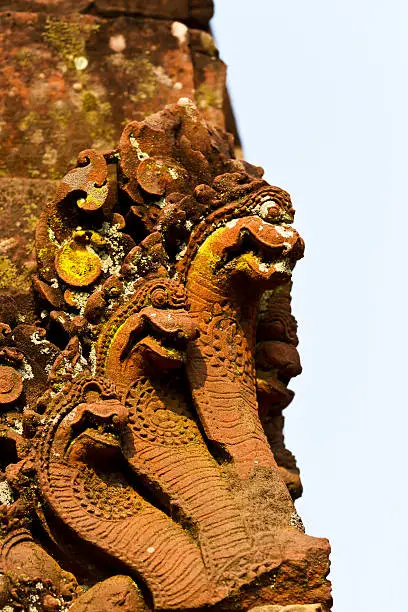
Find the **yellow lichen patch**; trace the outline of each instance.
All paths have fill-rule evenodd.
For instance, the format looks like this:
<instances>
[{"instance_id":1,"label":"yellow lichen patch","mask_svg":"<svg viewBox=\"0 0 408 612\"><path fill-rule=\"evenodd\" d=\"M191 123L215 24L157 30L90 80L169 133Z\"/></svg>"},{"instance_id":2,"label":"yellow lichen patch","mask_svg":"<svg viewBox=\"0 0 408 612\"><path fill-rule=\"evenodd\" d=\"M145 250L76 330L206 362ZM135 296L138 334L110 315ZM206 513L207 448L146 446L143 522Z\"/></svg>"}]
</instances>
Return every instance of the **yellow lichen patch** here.
<instances>
[{"instance_id":1,"label":"yellow lichen patch","mask_svg":"<svg viewBox=\"0 0 408 612\"><path fill-rule=\"evenodd\" d=\"M39 216L34 214L30 214L32 215L27 216L24 218L25 224L24 232L30 234L35 231L38 222Z\"/></svg>"},{"instance_id":2,"label":"yellow lichen patch","mask_svg":"<svg viewBox=\"0 0 408 612\"><path fill-rule=\"evenodd\" d=\"M210 107L213 107L218 109L222 109L223 103L223 96L221 91L217 91L208 84L203 82L196 90L196 99L198 108L204 110Z\"/></svg>"},{"instance_id":3,"label":"yellow lichen patch","mask_svg":"<svg viewBox=\"0 0 408 612\"><path fill-rule=\"evenodd\" d=\"M258 257L254 253L250 252L241 254L237 260L235 265L235 269L241 271L251 271L255 267L259 266L260 261Z\"/></svg>"},{"instance_id":4,"label":"yellow lichen patch","mask_svg":"<svg viewBox=\"0 0 408 612\"><path fill-rule=\"evenodd\" d=\"M48 17L45 26L44 37L47 41L57 52L69 67L74 68L78 71L84 70L88 64L88 60L86 56L86 43L92 33L98 29L99 25L70 20L57 19Z\"/></svg>"},{"instance_id":5,"label":"yellow lichen patch","mask_svg":"<svg viewBox=\"0 0 408 612\"><path fill-rule=\"evenodd\" d=\"M101 148L113 146L115 135L115 129L111 121L112 113L112 109L110 103L105 99L105 95L85 89L81 95L81 109L84 115L88 129L94 142L94 146Z\"/></svg>"},{"instance_id":6,"label":"yellow lichen patch","mask_svg":"<svg viewBox=\"0 0 408 612\"><path fill-rule=\"evenodd\" d=\"M206 53L212 57L217 58L218 54L217 48L214 41L213 37L208 32L202 31L200 35L201 43Z\"/></svg>"},{"instance_id":7,"label":"yellow lichen patch","mask_svg":"<svg viewBox=\"0 0 408 612\"><path fill-rule=\"evenodd\" d=\"M0 289L28 290L30 286L30 278L28 272L24 271L19 271L16 265L6 256L0 256Z\"/></svg>"},{"instance_id":8,"label":"yellow lichen patch","mask_svg":"<svg viewBox=\"0 0 408 612\"><path fill-rule=\"evenodd\" d=\"M51 105L48 111L48 115L55 125L63 131L69 126L71 122L73 117L72 110L68 104L61 100L58 100L57 102Z\"/></svg>"},{"instance_id":9,"label":"yellow lichen patch","mask_svg":"<svg viewBox=\"0 0 408 612\"><path fill-rule=\"evenodd\" d=\"M219 249L218 241L227 228L223 227L213 232L204 242L200 247L194 259L194 261L191 267L191 273L193 274L196 272L203 274L207 273L212 275L217 264L220 260L220 256L217 252Z\"/></svg>"},{"instance_id":10,"label":"yellow lichen patch","mask_svg":"<svg viewBox=\"0 0 408 612\"><path fill-rule=\"evenodd\" d=\"M101 247L106 245L106 239L97 232L90 230L77 230L72 233L72 236L75 241L84 245L89 243L97 247Z\"/></svg>"},{"instance_id":11,"label":"yellow lichen patch","mask_svg":"<svg viewBox=\"0 0 408 612\"><path fill-rule=\"evenodd\" d=\"M97 110L99 105L99 101L95 95L91 92L86 90L83 94L82 99L82 108L84 112L88 112Z\"/></svg>"},{"instance_id":12,"label":"yellow lichen patch","mask_svg":"<svg viewBox=\"0 0 408 612\"><path fill-rule=\"evenodd\" d=\"M23 232L30 235L33 233L38 223L40 206L39 199L38 197L33 197L31 190L29 190L28 197L22 204L22 216L24 224L23 225Z\"/></svg>"},{"instance_id":13,"label":"yellow lichen patch","mask_svg":"<svg viewBox=\"0 0 408 612\"><path fill-rule=\"evenodd\" d=\"M34 238L30 238L25 241L24 248L25 253L29 256L35 256L35 240ZM33 230L32 234L33 233L35 229L33 226Z\"/></svg>"},{"instance_id":14,"label":"yellow lichen patch","mask_svg":"<svg viewBox=\"0 0 408 612\"><path fill-rule=\"evenodd\" d=\"M93 283L101 275L101 260L91 247L79 245L75 241L70 241L63 246L58 252L55 259L55 264L58 275L63 281L72 286L79 287L84 287Z\"/></svg>"},{"instance_id":15,"label":"yellow lichen patch","mask_svg":"<svg viewBox=\"0 0 408 612\"><path fill-rule=\"evenodd\" d=\"M141 54L135 54L131 57L126 57L122 54L112 54L108 59L111 65L123 72L126 75L132 76L137 84L137 89L130 94L130 99L133 103L138 104L143 103L153 98L157 94L159 85L158 81L163 79L163 75L160 71L160 68L151 63L148 59Z\"/></svg>"},{"instance_id":16,"label":"yellow lichen patch","mask_svg":"<svg viewBox=\"0 0 408 612\"><path fill-rule=\"evenodd\" d=\"M19 130L23 132L24 132L32 128L32 126L36 125L38 122L39 118L37 113L33 111L30 111L29 113L22 118L18 125Z\"/></svg>"},{"instance_id":17,"label":"yellow lichen patch","mask_svg":"<svg viewBox=\"0 0 408 612\"><path fill-rule=\"evenodd\" d=\"M93 211L97 210L102 207L106 199L108 192L108 184L101 187L92 186L88 188L87 196L84 198L80 198L76 201L79 208L89 211Z\"/></svg>"}]
</instances>

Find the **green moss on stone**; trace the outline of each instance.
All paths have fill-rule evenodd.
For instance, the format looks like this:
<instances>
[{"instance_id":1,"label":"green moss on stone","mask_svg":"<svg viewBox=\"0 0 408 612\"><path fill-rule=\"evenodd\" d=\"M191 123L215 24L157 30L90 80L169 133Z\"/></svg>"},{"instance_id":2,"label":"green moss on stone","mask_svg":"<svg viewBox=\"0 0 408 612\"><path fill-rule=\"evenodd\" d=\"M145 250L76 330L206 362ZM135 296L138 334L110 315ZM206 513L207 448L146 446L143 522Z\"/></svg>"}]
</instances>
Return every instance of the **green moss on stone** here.
<instances>
[{"instance_id":1,"label":"green moss on stone","mask_svg":"<svg viewBox=\"0 0 408 612\"><path fill-rule=\"evenodd\" d=\"M211 107L222 109L223 103L223 98L221 92L213 89L207 84L203 82L196 90L196 97L197 105L201 110Z\"/></svg>"},{"instance_id":2,"label":"green moss on stone","mask_svg":"<svg viewBox=\"0 0 408 612\"><path fill-rule=\"evenodd\" d=\"M25 272L20 272L14 263L6 256L0 256L0 289L28 289L30 285L29 275Z\"/></svg>"},{"instance_id":3,"label":"green moss on stone","mask_svg":"<svg viewBox=\"0 0 408 612\"><path fill-rule=\"evenodd\" d=\"M37 113L33 111L31 111L26 115L25 115L18 125L20 131L24 132L28 130L38 122L39 118Z\"/></svg>"},{"instance_id":4,"label":"green moss on stone","mask_svg":"<svg viewBox=\"0 0 408 612\"><path fill-rule=\"evenodd\" d=\"M65 103L59 100L58 103L51 106L48 114L51 119L53 123L60 127L65 128L69 126L72 119L72 109Z\"/></svg>"},{"instance_id":5,"label":"green moss on stone","mask_svg":"<svg viewBox=\"0 0 408 612\"><path fill-rule=\"evenodd\" d=\"M94 142L94 146L103 146L113 146L114 141L116 136L114 127L112 123L112 110L109 102L99 100L92 92L85 92L82 99L82 107L85 114L85 118L91 136Z\"/></svg>"},{"instance_id":6,"label":"green moss on stone","mask_svg":"<svg viewBox=\"0 0 408 612\"><path fill-rule=\"evenodd\" d=\"M212 57L217 58L218 56L218 51L213 38L208 32L207 32L202 31L200 36L201 40L201 43L205 51Z\"/></svg>"},{"instance_id":7,"label":"green moss on stone","mask_svg":"<svg viewBox=\"0 0 408 612\"><path fill-rule=\"evenodd\" d=\"M131 58L117 55L111 58L114 67L120 70L126 75L132 76L137 82L137 89L130 97L133 102L137 104L151 99L157 94L158 86L158 67L153 64L145 57L138 55Z\"/></svg>"},{"instance_id":8,"label":"green moss on stone","mask_svg":"<svg viewBox=\"0 0 408 612\"><path fill-rule=\"evenodd\" d=\"M86 43L92 33L99 29L99 25L95 24L84 23L79 21L73 21L63 20L47 17L44 34L46 40L57 52L68 66L72 68L76 67L75 60L86 57Z\"/></svg>"},{"instance_id":9,"label":"green moss on stone","mask_svg":"<svg viewBox=\"0 0 408 612\"><path fill-rule=\"evenodd\" d=\"M87 112L94 111L98 109L99 103L95 95L89 91L87 91L83 94L82 99L82 107L85 112Z\"/></svg>"}]
</instances>

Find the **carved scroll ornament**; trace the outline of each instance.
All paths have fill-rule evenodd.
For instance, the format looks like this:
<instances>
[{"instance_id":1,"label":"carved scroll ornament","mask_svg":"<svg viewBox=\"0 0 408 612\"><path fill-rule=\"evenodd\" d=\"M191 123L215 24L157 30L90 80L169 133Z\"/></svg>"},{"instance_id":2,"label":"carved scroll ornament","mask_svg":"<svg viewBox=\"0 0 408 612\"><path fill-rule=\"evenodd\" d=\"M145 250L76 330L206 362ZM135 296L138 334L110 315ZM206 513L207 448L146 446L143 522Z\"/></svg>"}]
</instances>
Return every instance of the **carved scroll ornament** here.
<instances>
[{"instance_id":1,"label":"carved scroll ornament","mask_svg":"<svg viewBox=\"0 0 408 612\"><path fill-rule=\"evenodd\" d=\"M282 410L293 397L286 384L300 372L295 322L290 311L290 276L295 263L303 254L303 241L292 225L294 212L288 193L263 181L261 169L233 158L230 136L208 125L191 102L185 99L142 121L126 125L117 150L105 152L82 151L77 166L64 177L53 201L46 205L36 231L37 272L33 281L39 309L38 324L29 326L9 319L0 329L0 405L7 416L2 432L4 455L2 490L9 497L1 508L2 564L1 605L38 605L38 609L83 611L114 610L247 610L256 605L297 603L330 605L327 541L307 536L291 501L301 490L295 461L282 443Z\"/></svg>"}]
</instances>

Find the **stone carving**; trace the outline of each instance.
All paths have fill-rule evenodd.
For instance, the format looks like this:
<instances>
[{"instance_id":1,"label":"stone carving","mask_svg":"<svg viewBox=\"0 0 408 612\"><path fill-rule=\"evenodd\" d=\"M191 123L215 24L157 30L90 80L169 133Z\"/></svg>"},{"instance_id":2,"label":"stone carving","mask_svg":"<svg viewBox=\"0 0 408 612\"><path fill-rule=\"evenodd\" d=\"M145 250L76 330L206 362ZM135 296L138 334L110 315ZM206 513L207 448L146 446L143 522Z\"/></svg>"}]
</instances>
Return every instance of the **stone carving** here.
<instances>
[{"instance_id":1,"label":"stone carving","mask_svg":"<svg viewBox=\"0 0 408 612\"><path fill-rule=\"evenodd\" d=\"M250 612L322 612L321 604L313 604L311 605L297 605L291 606L293 605L285 606L262 606L251 609Z\"/></svg>"},{"instance_id":2,"label":"stone carving","mask_svg":"<svg viewBox=\"0 0 408 612\"><path fill-rule=\"evenodd\" d=\"M37 274L32 279L40 316L34 324L20 324L4 306L0 340L0 405L8 414L0 442L4 444L2 527L2 576L0 604L38 605L36 609L96 612L100 610L248 610L258 605L312 604L304 609L329 609L328 541L307 536L291 500L301 493L297 464L282 443L282 410L293 398L286 383L301 371L297 350L296 324L290 312L290 280L292 268L303 255L303 241L291 224L294 213L288 193L263 181L261 169L233 158L233 143L227 134L207 123L190 100L183 99L140 122L132 121L124 129L118 148L104 153L86 149L58 187L55 198L45 206L36 231Z\"/></svg>"},{"instance_id":3,"label":"stone carving","mask_svg":"<svg viewBox=\"0 0 408 612\"><path fill-rule=\"evenodd\" d=\"M285 447L283 434L284 418L281 411L292 401L294 394L287 386L291 378L301 373L300 359L296 347L298 343L296 321L291 313L291 299L290 295L291 285L290 281L279 286L274 290L266 291L262 298L257 327L257 344L255 358L257 369L257 393L259 412L265 433L271 446L282 476L286 483L293 498L299 498L302 493L302 486L295 458L289 450Z\"/></svg>"}]
</instances>

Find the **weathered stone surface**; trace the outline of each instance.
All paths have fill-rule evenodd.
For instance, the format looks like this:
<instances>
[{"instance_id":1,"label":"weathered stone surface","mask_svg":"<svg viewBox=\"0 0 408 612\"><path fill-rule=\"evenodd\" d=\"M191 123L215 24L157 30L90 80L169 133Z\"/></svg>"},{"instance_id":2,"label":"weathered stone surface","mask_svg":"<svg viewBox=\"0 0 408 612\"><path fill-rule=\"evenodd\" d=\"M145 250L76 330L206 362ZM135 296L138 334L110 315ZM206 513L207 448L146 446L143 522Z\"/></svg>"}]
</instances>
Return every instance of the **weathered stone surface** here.
<instances>
[{"instance_id":1,"label":"weathered stone surface","mask_svg":"<svg viewBox=\"0 0 408 612\"><path fill-rule=\"evenodd\" d=\"M290 311L290 271L303 253L303 241L292 227L293 210L287 193L262 181L262 170L235 158L233 138L222 131L226 123L236 132L225 91L225 69L206 26L213 10L210 0L98 1L43 0L2 1L0 17L0 208L3 220L0 240L0 605L77 612L211 609L220 612L235 610L327 611L331 604L327 541L307 536L291 501L303 490L294 457L284 446L282 411L293 398L288 381L300 373L295 320ZM75 166L57 185L69 165Z\"/></svg>"},{"instance_id":2,"label":"weathered stone surface","mask_svg":"<svg viewBox=\"0 0 408 612\"><path fill-rule=\"evenodd\" d=\"M92 12L99 15L108 16L116 16L121 14L171 20L183 21L198 27L207 27L213 13L213 0L150 0L146 3L146 0L11 0L1 0L0 10L53 13L63 15L71 13Z\"/></svg>"},{"instance_id":3,"label":"weathered stone surface","mask_svg":"<svg viewBox=\"0 0 408 612\"><path fill-rule=\"evenodd\" d=\"M31 278L36 266L34 250L34 233L43 205L54 195L56 185L55 181L36 179L27 179L23 181L17 178L0 178L0 213L2 220L0 227L0 315L7 317L7 321L31 323L35 322L34 304L31 286ZM10 300L14 302L14 308L11 307ZM13 310L15 315L11 319Z\"/></svg>"},{"instance_id":4,"label":"weathered stone surface","mask_svg":"<svg viewBox=\"0 0 408 612\"><path fill-rule=\"evenodd\" d=\"M213 4L212 0L150 0L148 3L143 0L95 0L95 11L107 14L125 13L131 15L140 15L165 19L171 19L183 21L202 27L206 27L213 14Z\"/></svg>"},{"instance_id":5,"label":"weathered stone surface","mask_svg":"<svg viewBox=\"0 0 408 612\"><path fill-rule=\"evenodd\" d=\"M117 611L124 612L148 612L149 609L145 603L139 590L133 581L127 576L114 576L94 586L78 598L69 608L70 612L92 612L98 610L105 612L113 612Z\"/></svg>"},{"instance_id":6,"label":"weathered stone surface","mask_svg":"<svg viewBox=\"0 0 408 612\"><path fill-rule=\"evenodd\" d=\"M118 139L124 123L134 119L141 120L148 113L157 111L167 103L175 102L181 97L196 99L205 116L219 127L224 127L222 110L225 88L225 67L219 59L210 35L203 32L193 32L180 22L122 17L113 20L87 15L55 16L42 13L0 13L0 118L0 144L2 152L0 170L1 176L23 176L31 178L56 179L63 175L67 167L74 164L80 149L95 148L100 151L111 148ZM204 41L200 46L190 49L190 38Z\"/></svg>"},{"instance_id":7,"label":"weathered stone surface","mask_svg":"<svg viewBox=\"0 0 408 612\"><path fill-rule=\"evenodd\" d=\"M64 14L75 12L75 13L79 13L91 7L93 3L93 0L1 0L0 4L0 8L2 11L25 12L43 12L51 14L55 13Z\"/></svg>"},{"instance_id":8,"label":"weathered stone surface","mask_svg":"<svg viewBox=\"0 0 408 612\"><path fill-rule=\"evenodd\" d=\"M190 34L190 45L194 69L195 93L195 100L198 107L206 118L208 120L215 125L221 127L225 127L224 109L226 104L226 93L225 89L226 69L225 64L218 59L218 52L212 37L208 32L197 30L192 30Z\"/></svg>"},{"instance_id":9,"label":"weathered stone surface","mask_svg":"<svg viewBox=\"0 0 408 612\"><path fill-rule=\"evenodd\" d=\"M2 3L1 8L14 11L0 13L0 115L0 178L1 182L0 209L6 221L0 229L0 291L10 288L21 317L28 321L34 321L30 274L33 264L30 253L39 202L43 203L52 195L53 180L62 177L68 166L74 164L79 150L93 148L100 150L111 148L118 139L125 121L142 118L146 115L183 96L197 100L206 117L221 128L224 124L225 67L219 59L210 35L189 29L182 23L171 21L193 15L211 14L211 2L172 3L172 13L168 3L150 3L144 8L136 3L117 4L116 15L123 11L136 14L139 9L161 17L155 20L126 17L104 19L94 15L79 15L90 3L22 1L10 5ZM204 61L209 65L205 73L197 66ZM204 95L212 83L215 95ZM36 179L28 181L7 180L14 177ZM30 10L38 13L19 12Z\"/></svg>"},{"instance_id":10,"label":"weathered stone surface","mask_svg":"<svg viewBox=\"0 0 408 612\"><path fill-rule=\"evenodd\" d=\"M313 604L311 605L300 605L278 606L273 605L271 606L258 606L253 608L248 612L322 612L322 608L320 604Z\"/></svg>"},{"instance_id":11,"label":"weathered stone surface","mask_svg":"<svg viewBox=\"0 0 408 612\"><path fill-rule=\"evenodd\" d=\"M296 350L296 333L287 295L292 268L303 255L303 240L291 225L294 213L288 193L263 181L261 169L233 158L231 137L206 122L192 102L184 98L141 122L131 121L124 129L117 149L101 153L89 149L79 154L77 166L62 179L54 198L44 207L37 225L35 291L43 310L35 325L4 323L0 367L4 369L2 435L11 449L6 455L3 478L11 493L3 512L5 598L13 604L20 556L33 548L34 561L19 597L29 597L33 582L40 573L46 586L39 600L44 609L52 610L56 601L75 611L99 612L102 600L113 609L191 610L212 606L213 611L246 610L256 604L322 603L329 608L328 542L305 535L267 437L258 408L259 378L255 366L275 372L282 394L285 381L301 371ZM92 589L83 594L72 575L69 590L61 567L65 561L75 576ZM34 541L29 527L38 520L44 528ZM48 534L56 546L53 560L47 556ZM265 339L258 338L258 357L255 363L257 325L265 330ZM283 403L273 399L269 412L278 415ZM141 595L125 571L145 589ZM15 427L22 412L22 428Z\"/></svg>"},{"instance_id":12,"label":"weathered stone surface","mask_svg":"<svg viewBox=\"0 0 408 612\"><path fill-rule=\"evenodd\" d=\"M264 429L283 477L294 499L300 497L302 493L302 486L298 467L294 456L285 446L283 433L284 423L283 411L293 399L294 393L287 387L291 378L301 373L301 366L297 346L298 342L297 333L297 323L291 312L291 282L278 287L275 291L266 292L263 297L258 321L257 336L257 347L255 357L257 368L258 405Z\"/></svg>"}]
</instances>

